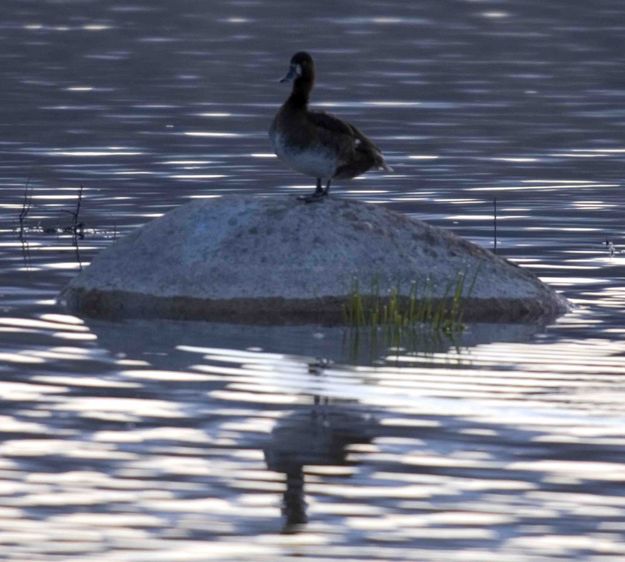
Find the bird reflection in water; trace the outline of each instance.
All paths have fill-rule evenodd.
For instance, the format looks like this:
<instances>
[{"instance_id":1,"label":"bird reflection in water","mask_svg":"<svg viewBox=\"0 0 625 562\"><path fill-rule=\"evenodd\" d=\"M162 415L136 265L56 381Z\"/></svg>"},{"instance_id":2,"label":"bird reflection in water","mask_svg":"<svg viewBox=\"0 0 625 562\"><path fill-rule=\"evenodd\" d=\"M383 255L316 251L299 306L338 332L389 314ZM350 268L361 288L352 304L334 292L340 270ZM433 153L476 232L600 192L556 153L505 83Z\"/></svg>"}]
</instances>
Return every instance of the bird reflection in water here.
<instances>
[{"instance_id":1,"label":"bird reflection in water","mask_svg":"<svg viewBox=\"0 0 625 562\"><path fill-rule=\"evenodd\" d=\"M359 410L357 403L353 401L344 401L338 402L319 395L313 395L313 405L291 413L278 422L271 434L269 443L264 449L264 457L269 470L284 473L286 477L286 489L283 494L282 509L284 520L282 533L297 533L308 521L306 510L307 506L305 495L305 466L345 466L351 463L347 460L349 444L369 444L373 440L376 421L372 415ZM310 364L309 372L321 375L323 363Z\"/></svg>"}]
</instances>

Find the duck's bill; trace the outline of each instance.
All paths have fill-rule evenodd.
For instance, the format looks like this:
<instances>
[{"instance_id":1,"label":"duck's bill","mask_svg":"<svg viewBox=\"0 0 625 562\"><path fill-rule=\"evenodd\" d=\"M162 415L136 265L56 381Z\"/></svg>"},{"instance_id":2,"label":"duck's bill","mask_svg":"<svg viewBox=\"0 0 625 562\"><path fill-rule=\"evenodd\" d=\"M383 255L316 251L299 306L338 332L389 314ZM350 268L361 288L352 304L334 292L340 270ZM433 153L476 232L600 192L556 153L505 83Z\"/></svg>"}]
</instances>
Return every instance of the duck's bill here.
<instances>
[{"instance_id":1,"label":"duck's bill","mask_svg":"<svg viewBox=\"0 0 625 562\"><path fill-rule=\"evenodd\" d=\"M286 75L279 80L280 83L289 82L293 80L297 77L297 70L295 66L296 65L291 65Z\"/></svg>"}]
</instances>

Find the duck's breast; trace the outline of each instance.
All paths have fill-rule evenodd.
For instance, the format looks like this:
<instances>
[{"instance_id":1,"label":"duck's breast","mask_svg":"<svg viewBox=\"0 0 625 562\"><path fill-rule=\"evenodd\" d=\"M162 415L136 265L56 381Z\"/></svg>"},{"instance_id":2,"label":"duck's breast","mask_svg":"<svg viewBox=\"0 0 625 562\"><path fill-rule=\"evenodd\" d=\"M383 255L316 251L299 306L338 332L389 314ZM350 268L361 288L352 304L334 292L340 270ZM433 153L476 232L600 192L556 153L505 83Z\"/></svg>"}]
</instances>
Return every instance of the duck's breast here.
<instances>
[{"instance_id":1,"label":"duck's breast","mask_svg":"<svg viewBox=\"0 0 625 562\"><path fill-rule=\"evenodd\" d=\"M332 177L337 168L338 158L336 152L332 148L323 145L314 131L304 125L298 126L281 126L280 119L276 119L270 130L269 134L272 146L276 155L290 167L304 174L318 178L328 179Z\"/></svg>"}]
</instances>

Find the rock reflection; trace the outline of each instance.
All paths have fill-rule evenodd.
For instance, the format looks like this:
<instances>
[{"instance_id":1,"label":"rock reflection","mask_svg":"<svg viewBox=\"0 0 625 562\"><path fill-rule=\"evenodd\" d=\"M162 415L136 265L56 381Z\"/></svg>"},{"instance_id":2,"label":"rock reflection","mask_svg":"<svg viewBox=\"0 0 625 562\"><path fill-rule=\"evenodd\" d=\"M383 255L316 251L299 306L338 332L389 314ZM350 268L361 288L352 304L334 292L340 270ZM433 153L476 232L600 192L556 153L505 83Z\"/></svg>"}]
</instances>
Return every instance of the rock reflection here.
<instances>
[{"instance_id":1,"label":"rock reflection","mask_svg":"<svg viewBox=\"0 0 625 562\"><path fill-rule=\"evenodd\" d=\"M398 340L370 330L353 330L341 327L329 327L312 325L296 326L265 326L235 325L215 323L156 320L128 320L117 322L89 319L85 322L97 336L100 345L117 354L136 359L145 359L146 355L157 353L161 356L159 367L169 369L186 369L192 364L192 358L184 347L218 349L254 349L269 354L282 354L303 357L321 358L321 360L353 365L369 365L392 360L394 356L410 354L455 353L472 346L494 342L526 342L540 331L542 327L531 324L470 324L463 333L452 338L427 332Z\"/></svg>"}]
</instances>

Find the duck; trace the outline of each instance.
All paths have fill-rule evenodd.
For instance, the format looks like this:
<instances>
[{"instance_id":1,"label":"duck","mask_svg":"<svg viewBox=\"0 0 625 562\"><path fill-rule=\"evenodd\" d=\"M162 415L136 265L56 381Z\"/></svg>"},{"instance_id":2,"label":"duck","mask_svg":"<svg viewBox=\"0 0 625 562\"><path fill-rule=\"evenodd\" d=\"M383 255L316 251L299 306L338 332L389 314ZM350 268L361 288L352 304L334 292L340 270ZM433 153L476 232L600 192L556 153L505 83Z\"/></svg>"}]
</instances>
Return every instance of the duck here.
<instances>
[{"instance_id":1,"label":"duck","mask_svg":"<svg viewBox=\"0 0 625 562\"><path fill-rule=\"evenodd\" d=\"M315 79L315 66L312 56L303 50L292 55L287 73L279 82L293 82L291 94L277 112L269 129L269 137L274 151L278 158L293 169L306 175L316 178L316 188L313 193L298 198L306 202L321 201L329 195L331 182L336 179L351 179L373 169L392 171L385 161L381 151L368 137L352 124L328 113L310 110L308 106Z\"/></svg>"}]
</instances>

